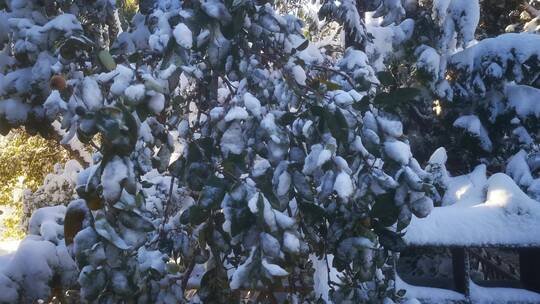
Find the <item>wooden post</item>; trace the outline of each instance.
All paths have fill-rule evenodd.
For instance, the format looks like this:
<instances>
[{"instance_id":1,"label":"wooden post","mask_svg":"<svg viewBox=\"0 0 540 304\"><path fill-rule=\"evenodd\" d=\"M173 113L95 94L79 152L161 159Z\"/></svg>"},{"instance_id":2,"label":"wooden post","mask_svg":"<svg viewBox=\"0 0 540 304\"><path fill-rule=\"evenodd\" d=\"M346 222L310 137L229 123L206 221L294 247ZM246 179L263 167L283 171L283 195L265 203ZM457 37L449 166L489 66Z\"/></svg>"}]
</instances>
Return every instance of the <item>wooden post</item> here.
<instances>
[{"instance_id":1,"label":"wooden post","mask_svg":"<svg viewBox=\"0 0 540 304\"><path fill-rule=\"evenodd\" d=\"M519 250L519 256L520 278L523 287L532 291L540 292L540 248L523 248Z\"/></svg>"},{"instance_id":2,"label":"wooden post","mask_svg":"<svg viewBox=\"0 0 540 304\"><path fill-rule=\"evenodd\" d=\"M457 291L463 294L468 297L469 295L469 261L467 252L465 248L462 247L458 248L451 248L452 261L453 273L454 286Z\"/></svg>"}]
</instances>

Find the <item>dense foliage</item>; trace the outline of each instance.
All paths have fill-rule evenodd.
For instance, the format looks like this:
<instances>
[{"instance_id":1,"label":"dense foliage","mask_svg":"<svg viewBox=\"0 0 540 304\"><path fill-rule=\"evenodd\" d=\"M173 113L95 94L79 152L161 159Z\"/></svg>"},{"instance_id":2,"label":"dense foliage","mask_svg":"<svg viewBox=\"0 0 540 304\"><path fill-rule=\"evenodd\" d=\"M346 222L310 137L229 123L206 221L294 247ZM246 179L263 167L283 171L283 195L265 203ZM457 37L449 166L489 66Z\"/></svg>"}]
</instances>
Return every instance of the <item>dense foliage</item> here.
<instances>
[{"instance_id":1,"label":"dense foliage","mask_svg":"<svg viewBox=\"0 0 540 304\"><path fill-rule=\"evenodd\" d=\"M63 298L65 289L79 289L78 295L87 302L224 303L239 302L247 291L258 291L257 302L300 302L371 303L399 301L403 293L393 289L392 255L405 247L401 234L413 217L428 217L446 184L445 153L440 150L427 162L432 151L442 144L463 161L456 168L466 171L479 159L502 171L508 157L523 148L529 159L535 156L535 122L540 110L523 95L537 96L538 38L535 34L508 34L476 42L474 38L480 18L479 1L451 0L419 1L323 1L317 18L340 25L345 39L342 53L309 41L317 21L309 14L313 26L304 32L303 21L292 15L280 15L269 2L252 0L142 1L127 30L121 33L118 12L110 1L47 2L45 7L34 1L10 0L2 13L2 38L0 128L4 133L17 126L49 138L55 131L51 123L58 120L66 133L61 143L69 143L74 137L96 148L92 162L78 176L75 188L77 197L66 207L40 209L29 223L31 237L24 248L47 248L51 262L27 271L39 274L43 284L29 290L28 274L22 275L12 268L0 277L0 286L15 286L0 294L1 301L31 301L52 296ZM536 194L536 179L514 175L510 164L505 168L523 186ZM523 155L523 162L534 171L538 166ZM432 110L434 99L443 112ZM507 138L512 134L518 136L518 143Z\"/></svg>"}]
</instances>

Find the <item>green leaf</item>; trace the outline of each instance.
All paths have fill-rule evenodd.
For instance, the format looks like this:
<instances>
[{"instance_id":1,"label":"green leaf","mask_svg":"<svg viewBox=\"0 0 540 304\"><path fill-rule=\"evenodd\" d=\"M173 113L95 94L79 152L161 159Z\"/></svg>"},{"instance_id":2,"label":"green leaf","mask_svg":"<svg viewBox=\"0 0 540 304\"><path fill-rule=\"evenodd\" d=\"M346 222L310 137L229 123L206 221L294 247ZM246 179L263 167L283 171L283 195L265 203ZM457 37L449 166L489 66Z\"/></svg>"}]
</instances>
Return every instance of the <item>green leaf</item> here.
<instances>
[{"instance_id":1,"label":"green leaf","mask_svg":"<svg viewBox=\"0 0 540 304\"><path fill-rule=\"evenodd\" d=\"M294 121L296 117L293 113L287 112L278 119L278 123L283 126L289 125L290 124Z\"/></svg>"},{"instance_id":2,"label":"green leaf","mask_svg":"<svg viewBox=\"0 0 540 304\"><path fill-rule=\"evenodd\" d=\"M404 240L402 239L401 235L395 232L391 231L387 229L377 229L376 232L379 237L379 241L382 246L386 249L391 251L398 252L402 251L406 248L406 244Z\"/></svg>"},{"instance_id":3,"label":"green leaf","mask_svg":"<svg viewBox=\"0 0 540 304\"><path fill-rule=\"evenodd\" d=\"M328 91L340 90L343 87L337 83L327 80L320 80L320 82L324 84L326 87Z\"/></svg>"},{"instance_id":4,"label":"green leaf","mask_svg":"<svg viewBox=\"0 0 540 304\"><path fill-rule=\"evenodd\" d=\"M348 125L345 118L343 114L338 107L333 114L328 110L325 109L324 113L324 117L328 127L331 133L339 142L343 143L347 143L348 129Z\"/></svg>"},{"instance_id":5,"label":"green leaf","mask_svg":"<svg viewBox=\"0 0 540 304\"><path fill-rule=\"evenodd\" d=\"M396 83L392 73L391 73L387 71L382 71L377 73L377 77L381 83L382 85L387 86L395 85Z\"/></svg>"},{"instance_id":6,"label":"green leaf","mask_svg":"<svg viewBox=\"0 0 540 304\"><path fill-rule=\"evenodd\" d=\"M189 219L189 223L192 225L196 226L204 222L208 219L209 215L209 213L206 209L199 205L194 205L184 212L190 212L188 213Z\"/></svg>"},{"instance_id":7,"label":"green leaf","mask_svg":"<svg viewBox=\"0 0 540 304\"><path fill-rule=\"evenodd\" d=\"M98 52L98 58L101 64L109 71L115 70L116 68L116 63L114 59L110 53L106 50L102 50Z\"/></svg>"},{"instance_id":8,"label":"green leaf","mask_svg":"<svg viewBox=\"0 0 540 304\"><path fill-rule=\"evenodd\" d=\"M318 205L314 203L303 202L299 202L298 206L304 217L313 222L322 222L325 220L326 216L326 212L323 208Z\"/></svg>"},{"instance_id":9,"label":"green leaf","mask_svg":"<svg viewBox=\"0 0 540 304\"><path fill-rule=\"evenodd\" d=\"M191 141L188 145L188 152L187 159L188 163L198 162L202 160L203 155L198 147L196 143L192 142Z\"/></svg>"},{"instance_id":10,"label":"green leaf","mask_svg":"<svg viewBox=\"0 0 540 304\"><path fill-rule=\"evenodd\" d=\"M402 100L408 101L414 99L418 96L419 96L421 92L419 89L415 88L409 88L399 88L393 92L393 95L399 96Z\"/></svg>"},{"instance_id":11,"label":"green leaf","mask_svg":"<svg viewBox=\"0 0 540 304\"><path fill-rule=\"evenodd\" d=\"M302 51L306 49L309 45L309 40L304 40L304 42L303 42L297 47L296 48L297 51Z\"/></svg>"},{"instance_id":12,"label":"green leaf","mask_svg":"<svg viewBox=\"0 0 540 304\"><path fill-rule=\"evenodd\" d=\"M252 226L256 221L255 218L251 212L247 208L243 208L243 209L236 210L231 221L231 234L233 237Z\"/></svg>"},{"instance_id":13,"label":"green leaf","mask_svg":"<svg viewBox=\"0 0 540 304\"><path fill-rule=\"evenodd\" d=\"M179 158L172 162L169 166L168 170L171 175L178 178L184 175L185 167L185 159L180 156Z\"/></svg>"},{"instance_id":14,"label":"green leaf","mask_svg":"<svg viewBox=\"0 0 540 304\"><path fill-rule=\"evenodd\" d=\"M396 222L398 218L400 210L394 203L394 192L389 192L384 194L380 195L375 198L375 203L372 208L370 214L371 218L377 218L379 222L382 226L386 227L390 226Z\"/></svg>"},{"instance_id":15,"label":"green leaf","mask_svg":"<svg viewBox=\"0 0 540 304\"><path fill-rule=\"evenodd\" d=\"M138 214L134 212L122 211L117 217L122 224L128 228L141 231L148 232L154 230L153 224L149 220Z\"/></svg>"}]
</instances>

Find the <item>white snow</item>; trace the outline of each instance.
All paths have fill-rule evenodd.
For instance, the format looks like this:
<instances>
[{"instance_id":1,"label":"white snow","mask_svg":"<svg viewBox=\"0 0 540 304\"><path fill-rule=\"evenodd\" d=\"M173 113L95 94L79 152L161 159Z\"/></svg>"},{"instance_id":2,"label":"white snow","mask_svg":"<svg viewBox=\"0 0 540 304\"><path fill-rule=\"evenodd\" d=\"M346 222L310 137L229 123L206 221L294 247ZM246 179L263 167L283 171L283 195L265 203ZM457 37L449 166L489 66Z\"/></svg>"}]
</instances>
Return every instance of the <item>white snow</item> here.
<instances>
[{"instance_id":1,"label":"white snow","mask_svg":"<svg viewBox=\"0 0 540 304\"><path fill-rule=\"evenodd\" d=\"M417 60L416 65L417 68L430 76L435 80L437 80L439 75L440 63L441 59L439 54L437 53L435 49L426 46L425 48L421 48L416 51L420 53Z\"/></svg>"},{"instance_id":2,"label":"white snow","mask_svg":"<svg viewBox=\"0 0 540 304\"><path fill-rule=\"evenodd\" d=\"M332 151L329 151L331 150L324 148L319 154L317 160L317 166L320 167L326 163L327 161L331 159L332 155Z\"/></svg>"},{"instance_id":3,"label":"white snow","mask_svg":"<svg viewBox=\"0 0 540 304\"><path fill-rule=\"evenodd\" d=\"M384 144L384 150L386 155L393 160L403 165L408 164L410 159L412 155L409 145L400 141L396 140L387 140Z\"/></svg>"},{"instance_id":4,"label":"white snow","mask_svg":"<svg viewBox=\"0 0 540 304\"><path fill-rule=\"evenodd\" d=\"M413 299L415 298L428 303L454 303L451 301L466 301L465 295L451 290L437 288L416 286L408 284L404 281L396 274L395 283L395 287L397 291L402 289L406 290L405 298L409 299Z\"/></svg>"},{"instance_id":5,"label":"white snow","mask_svg":"<svg viewBox=\"0 0 540 304\"><path fill-rule=\"evenodd\" d=\"M463 206L473 206L482 200L485 194L483 188L487 182L486 171L486 165L478 165L471 173L464 175L449 178L447 188L442 200L442 206L447 206L452 205L458 202Z\"/></svg>"},{"instance_id":6,"label":"white snow","mask_svg":"<svg viewBox=\"0 0 540 304\"><path fill-rule=\"evenodd\" d=\"M353 193L354 189L352 181L350 175L343 171L341 171L337 176L334 185L334 189L337 193L340 198L344 200L347 200Z\"/></svg>"},{"instance_id":7,"label":"white snow","mask_svg":"<svg viewBox=\"0 0 540 304\"><path fill-rule=\"evenodd\" d=\"M230 153L237 154L237 155L241 154L244 149L245 145L243 140L242 129L239 122L234 121L224 133L221 139L220 143L222 152L226 157Z\"/></svg>"},{"instance_id":8,"label":"white snow","mask_svg":"<svg viewBox=\"0 0 540 304\"><path fill-rule=\"evenodd\" d=\"M71 258L63 241L63 229L58 223L63 220L66 206L56 206L39 209L30 220L31 234L21 241L16 251L7 258L0 259L4 263L0 267L0 303L32 303L40 299L45 299L50 295L51 289L49 285L54 275L59 275L64 287L68 288L75 284L78 273L76 264ZM55 225L61 227L62 229L48 229ZM46 232L45 236L40 235L41 232ZM58 234L53 234L55 230Z\"/></svg>"},{"instance_id":9,"label":"white snow","mask_svg":"<svg viewBox=\"0 0 540 304\"><path fill-rule=\"evenodd\" d=\"M327 262L324 258L319 260L314 254L310 254L309 259L313 264L313 267L315 271L314 277L319 279L314 280L314 291L316 295L321 297L327 303L329 303L329 296L330 286L328 285L328 281L339 283L340 281L339 276L338 278L339 273L332 265L333 260L334 256L330 254L327 257ZM328 272L327 263L330 269L330 272Z\"/></svg>"},{"instance_id":10,"label":"white snow","mask_svg":"<svg viewBox=\"0 0 540 304\"><path fill-rule=\"evenodd\" d=\"M248 112L243 108L238 106L234 106L228 111L224 119L225 119L226 122L229 122L235 120L246 120L249 116Z\"/></svg>"},{"instance_id":11,"label":"white snow","mask_svg":"<svg viewBox=\"0 0 540 304\"><path fill-rule=\"evenodd\" d=\"M153 112L156 114L158 114L162 112L165 106L165 96L161 93L155 93L150 99L148 104L148 108Z\"/></svg>"},{"instance_id":12,"label":"white snow","mask_svg":"<svg viewBox=\"0 0 540 304\"><path fill-rule=\"evenodd\" d=\"M401 122L396 120L391 120L387 118L379 116L377 118L378 125L381 129L382 131L391 136L397 138L402 136L403 134L403 126Z\"/></svg>"},{"instance_id":13,"label":"white snow","mask_svg":"<svg viewBox=\"0 0 540 304\"><path fill-rule=\"evenodd\" d=\"M261 104L259 100L249 92L246 92L243 97L244 101L244 104L247 110L257 117L260 117L261 113Z\"/></svg>"},{"instance_id":14,"label":"white snow","mask_svg":"<svg viewBox=\"0 0 540 304\"><path fill-rule=\"evenodd\" d=\"M447 156L446 150L444 147L440 147L434 151L429 160L428 163L432 164L436 164L443 165L446 163L448 157Z\"/></svg>"},{"instance_id":15,"label":"white snow","mask_svg":"<svg viewBox=\"0 0 540 304\"><path fill-rule=\"evenodd\" d=\"M448 62L460 69L471 71L480 69L483 62L491 60L501 63L501 67L505 72L512 58L516 59L519 63L523 63L529 57L540 54L540 37L536 34L522 33L518 34L514 33L506 33L493 38L484 39L472 46L467 48L451 56Z\"/></svg>"},{"instance_id":16,"label":"white snow","mask_svg":"<svg viewBox=\"0 0 540 304\"><path fill-rule=\"evenodd\" d=\"M533 177L529 168L527 161L527 153L523 150L521 150L517 153L509 158L506 168L506 174L512 177L517 184L521 186L527 187L531 185L533 181Z\"/></svg>"},{"instance_id":17,"label":"white snow","mask_svg":"<svg viewBox=\"0 0 540 304\"><path fill-rule=\"evenodd\" d=\"M540 303L540 294L535 292L529 291L524 289L506 288L488 288L480 286L469 280L470 295L471 303L486 304L495 304L518 303Z\"/></svg>"},{"instance_id":18,"label":"white snow","mask_svg":"<svg viewBox=\"0 0 540 304\"><path fill-rule=\"evenodd\" d=\"M291 182L291 176L288 172L284 171L279 177L276 194L279 196L283 196L287 194L289 190Z\"/></svg>"},{"instance_id":19,"label":"white snow","mask_svg":"<svg viewBox=\"0 0 540 304\"><path fill-rule=\"evenodd\" d=\"M136 84L130 86L125 89L124 93L127 98L133 102L138 102L144 97L146 92L144 84Z\"/></svg>"},{"instance_id":20,"label":"white snow","mask_svg":"<svg viewBox=\"0 0 540 304\"><path fill-rule=\"evenodd\" d=\"M83 81L82 96L83 94L83 101L89 111L96 111L103 106L103 98L101 90L96 80L90 77L85 77Z\"/></svg>"},{"instance_id":21,"label":"white snow","mask_svg":"<svg viewBox=\"0 0 540 304\"><path fill-rule=\"evenodd\" d=\"M234 272L231 279L230 278L230 283L229 285L232 290L235 290L241 287L249 275L249 270L251 269L251 265L253 261L253 257L255 252L256 247L253 247L249 256Z\"/></svg>"},{"instance_id":22,"label":"white snow","mask_svg":"<svg viewBox=\"0 0 540 304\"><path fill-rule=\"evenodd\" d=\"M127 178L128 174L128 168L121 158L116 155L112 160L108 162L103 171L101 178L101 184L103 188L103 197L106 201L111 203L115 203L120 196L122 189L122 181Z\"/></svg>"},{"instance_id":23,"label":"white snow","mask_svg":"<svg viewBox=\"0 0 540 304\"><path fill-rule=\"evenodd\" d=\"M284 269L278 265L276 264L269 263L267 259L263 257L262 261L262 265L267 272L272 276L279 276L277 277L283 276L287 276L289 273Z\"/></svg>"},{"instance_id":24,"label":"white snow","mask_svg":"<svg viewBox=\"0 0 540 304\"><path fill-rule=\"evenodd\" d=\"M505 88L507 99L508 97L509 107L514 108L519 118L526 119L527 117L532 115L536 117L540 117L540 90L536 88L527 85L507 84Z\"/></svg>"},{"instance_id":25,"label":"white snow","mask_svg":"<svg viewBox=\"0 0 540 304\"><path fill-rule=\"evenodd\" d=\"M480 246L498 245L511 246L540 246L540 234L530 232L540 230L540 203L529 198L513 181L510 177L502 173L494 174L482 185L482 175L486 169L480 167L475 174L480 176L472 178L471 183L465 183L463 178L458 181L462 186L457 189L451 185L448 191L455 191L455 196L458 200L450 206L436 207L427 218L419 219L414 216L404 238L410 244L435 245L457 245L468 246L473 244ZM486 195L481 194L484 188L488 189ZM477 193L467 194L469 190Z\"/></svg>"},{"instance_id":26,"label":"white snow","mask_svg":"<svg viewBox=\"0 0 540 304\"><path fill-rule=\"evenodd\" d=\"M292 218L277 210L274 210L275 218L278 225L281 229L291 229L295 224L295 220Z\"/></svg>"},{"instance_id":27,"label":"white snow","mask_svg":"<svg viewBox=\"0 0 540 304\"><path fill-rule=\"evenodd\" d=\"M173 31L173 36L174 36L177 43L181 46L187 49L191 49L191 48L193 44L193 36L191 30L183 23L178 23L180 24L176 25Z\"/></svg>"},{"instance_id":28,"label":"white snow","mask_svg":"<svg viewBox=\"0 0 540 304\"><path fill-rule=\"evenodd\" d=\"M63 221L66 210L66 207L63 205L54 206L41 208L37 210L33 213L29 223L28 229L28 233L34 235L40 235L43 239L51 242L55 244L59 243L58 236L63 236L64 229L62 225L58 224Z\"/></svg>"},{"instance_id":29,"label":"white snow","mask_svg":"<svg viewBox=\"0 0 540 304\"><path fill-rule=\"evenodd\" d=\"M352 96L348 92L341 90L334 90L336 91L332 91L328 92L329 97L333 99L336 104L342 107L345 107L350 105L355 101Z\"/></svg>"},{"instance_id":30,"label":"white snow","mask_svg":"<svg viewBox=\"0 0 540 304\"><path fill-rule=\"evenodd\" d=\"M298 238L293 234L287 231L284 234L284 238L283 245L286 251L290 252L291 253L299 253L300 249L300 242Z\"/></svg>"},{"instance_id":31,"label":"white snow","mask_svg":"<svg viewBox=\"0 0 540 304\"><path fill-rule=\"evenodd\" d=\"M28 114L30 110L30 106L27 104L15 99L0 100L0 116L5 116L8 122L15 124L25 122L27 118Z\"/></svg>"},{"instance_id":32,"label":"white snow","mask_svg":"<svg viewBox=\"0 0 540 304\"><path fill-rule=\"evenodd\" d=\"M67 110L67 104L61 97L59 91L55 90L53 90L44 103L43 106L45 110L47 117L52 118L53 118L60 113L62 113Z\"/></svg>"},{"instance_id":33,"label":"white snow","mask_svg":"<svg viewBox=\"0 0 540 304\"><path fill-rule=\"evenodd\" d=\"M303 68L301 66L297 65L296 65L292 68L292 72L295 80L299 85L305 86L307 77L305 72Z\"/></svg>"},{"instance_id":34,"label":"white snow","mask_svg":"<svg viewBox=\"0 0 540 304\"><path fill-rule=\"evenodd\" d=\"M252 196L248 202L248 206L251 212L255 214L258 212L258 203L259 195L262 195L258 193L256 193L256 194Z\"/></svg>"},{"instance_id":35,"label":"white snow","mask_svg":"<svg viewBox=\"0 0 540 304\"><path fill-rule=\"evenodd\" d=\"M271 166L270 162L266 159L262 158L257 158L254 162L253 168L252 170L252 174L254 177L258 177L262 175L266 172L266 170L270 168Z\"/></svg>"}]
</instances>

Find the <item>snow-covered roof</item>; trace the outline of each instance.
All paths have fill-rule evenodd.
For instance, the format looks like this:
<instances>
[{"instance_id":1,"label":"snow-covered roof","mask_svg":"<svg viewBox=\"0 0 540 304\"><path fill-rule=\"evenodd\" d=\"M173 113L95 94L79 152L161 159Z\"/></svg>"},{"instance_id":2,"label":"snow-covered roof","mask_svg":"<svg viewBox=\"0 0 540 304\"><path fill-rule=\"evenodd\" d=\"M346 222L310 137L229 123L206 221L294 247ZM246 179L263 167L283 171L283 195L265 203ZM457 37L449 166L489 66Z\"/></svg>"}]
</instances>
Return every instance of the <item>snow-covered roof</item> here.
<instances>
[{"instance_id":1,"label":"snow-covered roof","mask_svg":"<svg viewBox=\"0 0 540 304\"><path fill-rule=\"evenodd\" d=\"M540 203L528 197L514 182L510 177L502 173L497 173L487 179L485 173L485 167L481 164L470 174L451 178L443 202L443 206L434 208L430 215L421 219L414 216L404 238L409 245L424 246L478 246L487 247L491 246L504 247L540 247Z\"/></svg>"}]
</instances>

